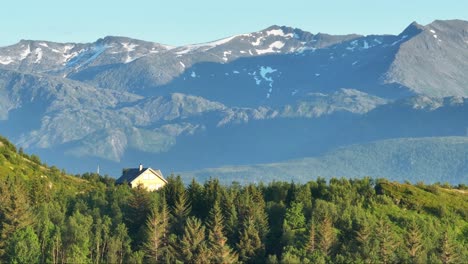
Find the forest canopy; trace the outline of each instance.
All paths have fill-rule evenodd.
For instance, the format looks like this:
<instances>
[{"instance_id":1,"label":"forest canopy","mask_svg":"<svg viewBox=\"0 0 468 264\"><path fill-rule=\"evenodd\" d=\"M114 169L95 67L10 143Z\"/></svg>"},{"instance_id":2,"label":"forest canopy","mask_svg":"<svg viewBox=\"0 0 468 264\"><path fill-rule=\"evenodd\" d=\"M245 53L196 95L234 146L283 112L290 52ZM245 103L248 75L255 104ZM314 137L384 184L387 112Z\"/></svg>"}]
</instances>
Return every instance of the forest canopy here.
<instances>
[{"instance_id":1,"label":"forest canopy","mask_svg":"<svg viewBox=\"0 0 468 264\"><path fill-rule=\"evenodd\" d=\"M200 183L194 180L185 185L180 176L169 175L167 186L155 192L149 192L142 188L131 188L126 185L116 185L114 179L95 174L71 175L41 163L39 157L32 157L18 150L4 139L0 137L0 261L11 263L239 263L468 263L468 189L465 185L453 186L437 184L429 185L390 182L384 179L315 179L303 184L291 182L275 182L241 185L237 184L223 185L215 178Z\"/></svg>"}]
</instances>

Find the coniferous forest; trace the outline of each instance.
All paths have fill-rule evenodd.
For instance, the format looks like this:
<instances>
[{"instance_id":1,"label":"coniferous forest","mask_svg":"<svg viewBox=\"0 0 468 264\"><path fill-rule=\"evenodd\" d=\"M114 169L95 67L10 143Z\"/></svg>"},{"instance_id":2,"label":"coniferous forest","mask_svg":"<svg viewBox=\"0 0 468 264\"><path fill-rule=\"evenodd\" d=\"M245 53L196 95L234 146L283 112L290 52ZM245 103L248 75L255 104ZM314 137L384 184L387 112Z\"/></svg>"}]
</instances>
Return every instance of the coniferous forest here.
<instances>
[{"instance_id":1,"label":"coniferous forest","mask_svg":"<svg viewBox=\"0 0 468 264\"><path fill-rule=\"evenodd\" d=\"M243 185L233 183L227 187L214 178L202 183L193 180L186 185L179 176L169 176L167 185L159 191L149 192L142 188L131 189L128 185L116 185L113 178L90 174L71 176L60 170L42 163L39 157L27 154L0 137L0 262L11 263L313 263L468 263L468 188L464 185L395 183L380 179L333 179L327 182L320 177L303 184L291 182L277 182Z\"/></svg>"}]
</instances>

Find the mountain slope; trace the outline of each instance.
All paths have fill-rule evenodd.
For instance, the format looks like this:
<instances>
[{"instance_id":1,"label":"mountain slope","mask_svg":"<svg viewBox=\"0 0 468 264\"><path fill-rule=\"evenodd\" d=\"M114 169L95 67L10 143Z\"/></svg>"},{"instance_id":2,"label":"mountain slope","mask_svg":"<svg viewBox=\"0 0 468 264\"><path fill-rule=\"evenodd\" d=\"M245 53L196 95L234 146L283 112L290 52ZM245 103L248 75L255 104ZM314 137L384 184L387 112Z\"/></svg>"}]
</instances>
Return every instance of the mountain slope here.
<instances>
[{"instance_id":1,"label":"mountain slope","mask_svg":"<svg viewBox=\"0 0 468 264\"><path fill-rule=\"evenodd\" d=\"M24 41L12 46L0 48L0 131L28 152L41 153L45 160L57 162L75 172L94 170L98 163L108 173L117 176L121 168L144 162L170 171L179 170L190 171L210 167L277 162L321 155L343 146L393 138L462 136L466 133L468 104L462 96L468 96L467 79L467 22L458 20L432 22L428 25L411 24L398 35L354 35L334 36L321 33L314 34L294 28L275 26L256 32L234 36L212 42L176 47L122 37L106 37L93 43L56 43L44 41Z\"/></svg>"},{"instance_id":2,"label":"mountain slope","mask_svg":"<svg viewBox=\"0 0 468 264\"><path fill-rule=\"evenodd\" d=\"M447 96L467 96L467 90L468 76L464 73L468 72L468 26L468 22L459 20L441 21L437 20L432 23L424 27L419 26L422 31L417 35L401 45L387 74L386 82L390 83L395 82L408 87L416 93L442 97Z\"/></svg>"}]
</instances>

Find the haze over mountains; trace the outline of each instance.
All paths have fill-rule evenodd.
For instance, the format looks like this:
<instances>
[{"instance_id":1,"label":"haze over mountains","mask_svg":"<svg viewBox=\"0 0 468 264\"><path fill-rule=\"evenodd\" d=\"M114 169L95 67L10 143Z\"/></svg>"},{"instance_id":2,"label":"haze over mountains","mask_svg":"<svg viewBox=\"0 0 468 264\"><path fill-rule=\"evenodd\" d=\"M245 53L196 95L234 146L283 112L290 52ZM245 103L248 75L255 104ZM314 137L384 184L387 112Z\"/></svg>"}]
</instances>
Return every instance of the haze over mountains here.
<instances>
[{"instance_id":1,"label":"haze over mountains","mask_svg":"<svg viewBox=\"0 0 468 264\"><path fill-rule=\"evenodd\" d=\"M437 21L425 26L413 23L397 35L354 35L337 36L310 33L294 28L273 26L261 31L232 37L208 43L176 47L122 37L107 37L87 44L24 40L14 45L0 48L0 132L27 151L37 153L47 161L74 172L94 171L99 163L103 171L117 177L123 167L134 167L139 163L160 168L165 172L198 171L186 174L199 177L224 176L227 181L238 178L256 180L263 178L253 167L235 174L223 174L226 170L205 170L209 168L264 163L297 164L297 160L307 160L309 165L286 176L286 180L320 176L365 176L370 173L385 177L412 180L463 182L468 181L468 152L466 142L468 122L468 22L459 20ZM375 160L363 162L371 153ZM441 160L441 153L451 158ZM353 165L342 166L345 161Z\"/></svg>"}]
</instances>

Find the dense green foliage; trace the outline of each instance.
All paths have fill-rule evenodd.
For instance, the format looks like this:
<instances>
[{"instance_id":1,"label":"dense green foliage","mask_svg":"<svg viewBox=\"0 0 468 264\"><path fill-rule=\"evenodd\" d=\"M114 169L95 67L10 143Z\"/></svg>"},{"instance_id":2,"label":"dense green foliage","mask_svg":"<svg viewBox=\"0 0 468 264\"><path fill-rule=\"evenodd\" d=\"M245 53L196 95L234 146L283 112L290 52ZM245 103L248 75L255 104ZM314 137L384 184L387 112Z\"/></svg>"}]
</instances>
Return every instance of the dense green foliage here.
<instances>
[{"instance_id":1,"label":"dense green foliage","mask_svg":"<svg viewBox=\"0 0 468 264\"><path fill-rule=\"evenodd\" d=\"M357 180L341 179L319 179L303 184L276 182L241 186L235 183L228 186L221 185L217 179L211 179L201 184L194 180L186 187L180 177L169 176L167 186L156 192L148 192L144 189L115 184L114 180L94 174L89 174L73 177L34 161L3 139L0 148L0 261L11 263L209 263L427 263L468 263L468 190L463 184L456 188L440 185L404 184L366 178Z\"/></svg>"}]
</instances>

